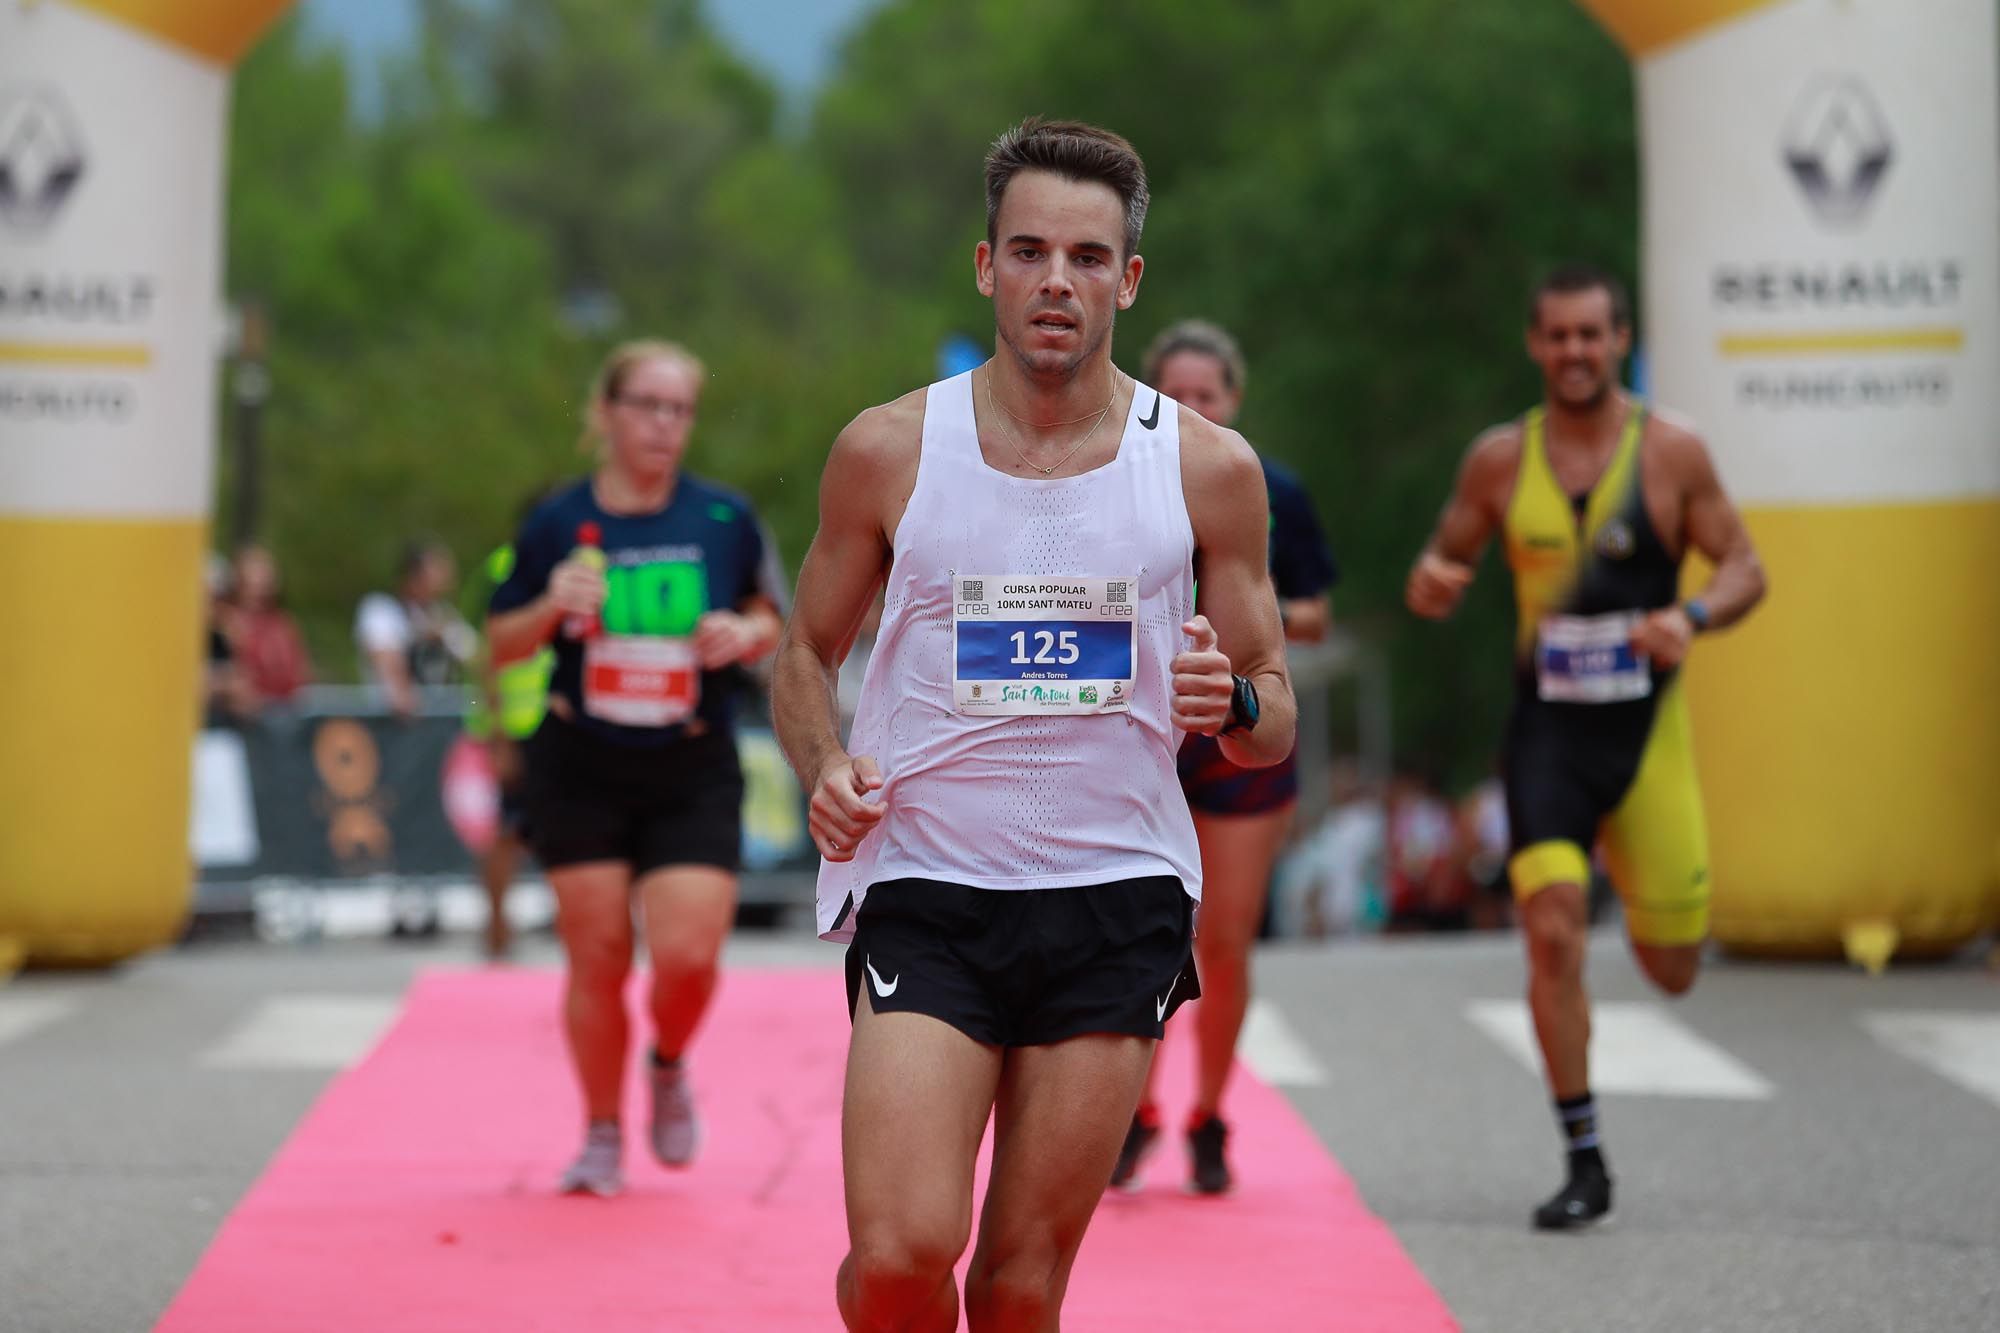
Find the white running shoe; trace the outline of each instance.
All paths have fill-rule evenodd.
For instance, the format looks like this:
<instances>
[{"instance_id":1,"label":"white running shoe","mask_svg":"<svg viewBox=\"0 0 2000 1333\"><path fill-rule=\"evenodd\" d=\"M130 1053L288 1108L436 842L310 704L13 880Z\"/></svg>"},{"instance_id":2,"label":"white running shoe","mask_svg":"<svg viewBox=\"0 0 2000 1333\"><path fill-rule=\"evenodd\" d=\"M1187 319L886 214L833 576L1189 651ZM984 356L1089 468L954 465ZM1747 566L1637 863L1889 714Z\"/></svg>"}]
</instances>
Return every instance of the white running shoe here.
<instances>
[{"instance_id":1,"label":"white running shoe","mask_svg":"<svg viewBox=\"0 0 2000 1333\"><path fill-rule=\"evenodd\" d=\"M651 1064L649 1071L652 1097L650 1140L653 1153L662 1164L671 1167L685 1167L695 1158L700 1138L700 1127L684 1065L676 1062L670 1065Z\"/></svg>"},{"instance_id":2,"label":"white running shoe","mask_svg":"<svg viewBox=\"0 0 2000 1333\"><path fill-rule=\"evenodd\" d=\"M624 1183L622 1172L622 1134L620 1126L614 1123L593 1123L588 1127L583 1147L577 1157L563 1174L559 1189L566 1194L587 1193L606 1198L621 1193Z\"/></svg>"}]
</instances>

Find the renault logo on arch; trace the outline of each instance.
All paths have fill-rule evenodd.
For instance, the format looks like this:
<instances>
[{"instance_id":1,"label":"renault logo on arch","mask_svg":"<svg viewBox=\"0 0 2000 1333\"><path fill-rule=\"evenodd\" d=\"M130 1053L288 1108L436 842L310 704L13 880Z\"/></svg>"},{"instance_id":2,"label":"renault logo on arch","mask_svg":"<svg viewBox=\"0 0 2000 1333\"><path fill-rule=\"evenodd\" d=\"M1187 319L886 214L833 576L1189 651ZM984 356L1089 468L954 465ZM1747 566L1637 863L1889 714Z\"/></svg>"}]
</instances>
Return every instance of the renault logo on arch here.
<instances>
[{"instance_id":1,"label":"renault logo on arch","mask_svg":"<svg viewBox=\"0 0 2000 1333\"><path fill-rule=\"evenodd\" d=\"M0 229L31 236L44 231L53 221L85 172L84 147L73 116L54 89L43 85L0 89Z\"/></svg>"},{"instance_id":2,"label":"renault logo on arch","mask_svg":"<svg viewBox=\"0 0 2000 1333\"><path fill-rule=\"evenodd\" d=\"M1784 129L1783 156L1814 214L1827 226L1846 227L1860 222L1894 158L1894 148L1884 116L1864 84L1852 75L1821 75L1810 83L1789 115Z\"/></svg>"}]
</instances>

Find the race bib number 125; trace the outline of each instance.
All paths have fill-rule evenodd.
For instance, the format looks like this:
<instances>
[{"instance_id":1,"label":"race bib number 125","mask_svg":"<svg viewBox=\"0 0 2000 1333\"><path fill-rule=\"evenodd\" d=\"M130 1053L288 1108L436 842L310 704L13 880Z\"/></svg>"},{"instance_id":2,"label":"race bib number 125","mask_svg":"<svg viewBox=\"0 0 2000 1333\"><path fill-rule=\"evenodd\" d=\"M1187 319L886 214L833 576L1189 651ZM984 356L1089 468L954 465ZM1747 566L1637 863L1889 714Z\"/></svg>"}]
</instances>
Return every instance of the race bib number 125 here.
<instances>
[{"instance_id":1,"label":"race bib number 125","mask_svg":"<svg viewBox=\"0 0 2000 1333\"><path fill-rule=\"evenodd\" d=\"M954 704L960 713L998 715L1102 713L1129 710L1137 655L1138 579L954 575Z\"/></svg>"}]
</instances>

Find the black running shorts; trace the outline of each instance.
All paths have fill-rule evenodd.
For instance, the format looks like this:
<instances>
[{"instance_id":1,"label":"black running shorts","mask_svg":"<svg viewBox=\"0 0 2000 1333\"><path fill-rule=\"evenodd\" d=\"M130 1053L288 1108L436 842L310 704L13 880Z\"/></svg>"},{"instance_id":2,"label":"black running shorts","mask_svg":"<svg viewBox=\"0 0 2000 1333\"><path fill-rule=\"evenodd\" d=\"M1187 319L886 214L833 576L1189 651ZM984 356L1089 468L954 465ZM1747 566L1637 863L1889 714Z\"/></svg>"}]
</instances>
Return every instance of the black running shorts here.
<instances>
[{"instance_id":1,"label":"black running shorts","mask_svg":"<svg viewBox=\"0 0 2000 1333\"><path fill-rule=\"evenodd\" d=\"M635 877L666 866L703 865L734 871L739 867L743 781L733 735L718 730L648 746L626 746L597 737L551 714L527 744L526 810L531 847L545 870L594 861L628 862Z\"/></svg>"},{"instance_id":2,"label":"black running shorts","mask_svg":"<svg viewBox=\"0 0 2000 1333\"><path fill-rule=\"evenodd\" d=\"M1177 877L1156 876L1074 888L991 890L923 879L892 880L869 888L845 959L850 1018L864 984L875 1012L915 1012L937 1018L985 1045L1040 1046L1094 1032L1161 1038L1165 1021L1182 1003L1200 995L1192 954L1193 905Z\"/></svg>"}]
</instances>

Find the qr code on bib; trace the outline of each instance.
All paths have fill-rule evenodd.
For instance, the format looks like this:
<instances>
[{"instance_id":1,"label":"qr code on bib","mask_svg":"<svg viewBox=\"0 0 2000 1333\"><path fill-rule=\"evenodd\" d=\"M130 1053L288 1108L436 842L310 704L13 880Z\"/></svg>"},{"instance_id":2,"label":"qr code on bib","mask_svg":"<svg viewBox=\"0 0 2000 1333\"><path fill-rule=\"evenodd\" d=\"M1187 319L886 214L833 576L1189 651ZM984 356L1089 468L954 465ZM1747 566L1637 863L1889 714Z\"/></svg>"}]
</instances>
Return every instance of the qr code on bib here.
<instances>
[{"instance_id":1,"label":"qr code on bib","mask_svg":"<svg viewBox=\"0 0 2000 1333\"><path fill-rule=\"evenodd\" d=\"M979 601L984 600L983 579L968 579L963 582L963 599L969 601Z\"/></svg>"},{"instance_id":2,"label":"qr code on bib","mask_svg":"<svg viewBox=\"0 0 2000 1333\"><path fill-rule=\"evenodd\" d=\"M1128 590L1129 580L1107 581L1106 602L1112 604L1121 604L1128 603L1129 599Z\"/></svg>"}]
</instances>

